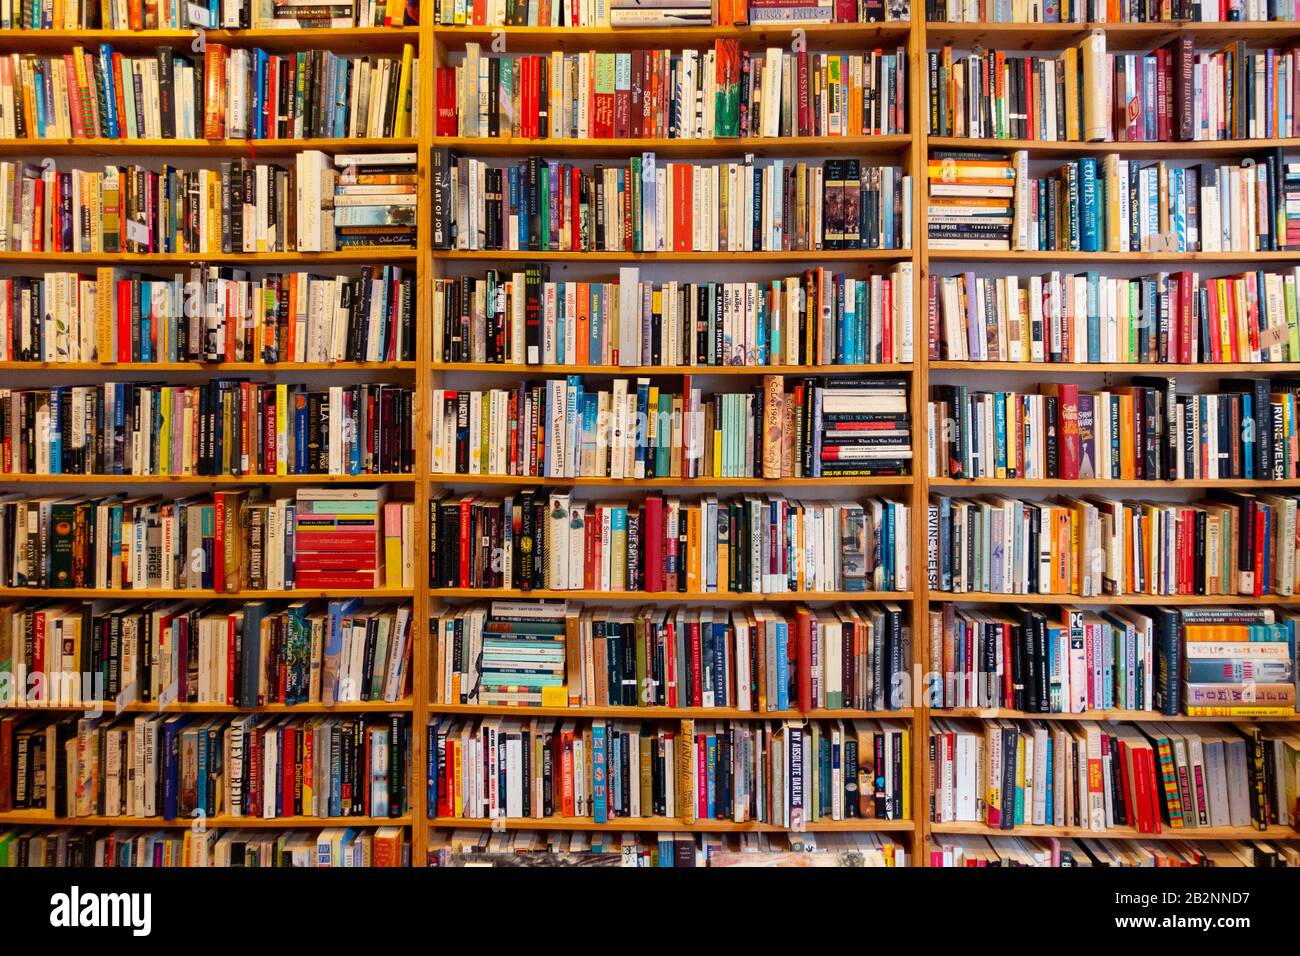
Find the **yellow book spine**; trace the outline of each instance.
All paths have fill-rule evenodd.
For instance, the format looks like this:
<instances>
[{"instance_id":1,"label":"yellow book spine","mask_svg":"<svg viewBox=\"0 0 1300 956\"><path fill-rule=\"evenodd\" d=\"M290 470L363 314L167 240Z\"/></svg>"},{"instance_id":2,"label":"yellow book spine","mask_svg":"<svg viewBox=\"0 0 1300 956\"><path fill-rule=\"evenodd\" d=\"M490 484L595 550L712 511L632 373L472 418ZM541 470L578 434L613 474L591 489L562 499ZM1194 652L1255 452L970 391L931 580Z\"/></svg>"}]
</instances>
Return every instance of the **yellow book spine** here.
<instances>
[{"instance_id":1,"label":"yellow book spine","mask_svg":"<svg viewBox=\"0 0 1300 956\"><path fill-rule=\"evenodd\" d=\"M286 475L288 471L288 446L289 424L288 401L288 386L284 383L277 383L276 390L276 460L275 466L277 475Z\"/></svg>"},{"instance_id":2,"label":"yellow book spine","mask_svg":"<svg viewBox=\"0 0 1300 956\"><path fill-rule=\"evenodd\" d=\"M409 44L405 44L403 50L397 98L398 109L394 127L394 136L400 138L411 136L412 108L412 81L413 47ZM397 6L397 17L395 25L400 25L402 18L402 0L389 0L388 11L390 17Z\"/></svg>"}]
</instances>

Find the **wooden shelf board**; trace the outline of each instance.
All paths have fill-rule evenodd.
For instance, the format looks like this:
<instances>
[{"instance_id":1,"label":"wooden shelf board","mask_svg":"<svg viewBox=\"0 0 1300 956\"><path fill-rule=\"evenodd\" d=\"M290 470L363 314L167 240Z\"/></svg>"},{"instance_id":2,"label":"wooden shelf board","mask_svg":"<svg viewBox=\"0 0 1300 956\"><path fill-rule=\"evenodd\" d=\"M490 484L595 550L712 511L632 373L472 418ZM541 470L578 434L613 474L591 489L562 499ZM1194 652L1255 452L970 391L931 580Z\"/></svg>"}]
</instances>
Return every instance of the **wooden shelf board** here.
<instances>
[{"instance_id":1,"label":"wooden shelf board","mask_svg":"<svg viewBox=\"0 0 1300 956\"><path fill-rule=\"evenodd\" d=\"M992 371L1029 372L1038 374L1075 373L1123 374L1144 375L1148 374L1182 376L1240 373L1259 374L1294 374L1300 371L1300 362L1258 363L1043 363L1000 361L996 362L932 360L928 364L929 370L958 371L976 375Z\"/></svg>"},{"instance_id":2,"label":"wooden shelf board","mask_svg":"<svg viewBox=\"0 0 1300 956\"><path fill-rule=\"evenodd\" d=\"M531 590L471 588L432 588L429 592L431 599L443 598L468 598L504 600L540 599L586 601L640 601L656 603L787 603L841 601L910 601L914 597L912 591L815 591L772 593L722 592L699 593L595 590Z\"/></svg>"},{"instance_id":3,"label":"wooden shelf board","mask_svg":"<svg viewBox=\"0 0 1300 956\"><path fill-rule=\"evenodd\" d=\"M1061 49L1081 41L1087 33L1097 29L1106 32L1108 51L1150 51L1169 39L1182 35L1192 35L1198 45L1212 46L1242 38L1250 45L1280 45L1286 37L1300 35L1300 22L1273 21L1243 22L1160 21L1131 23L1006 23L981 22L961 23L927 23L926 38L930 50L947 43L968 47L977 40L989 48L1006 49Z\"/></svg>"},{"instance_id":4,"label":"wooden shelf board","mask_svg":"<svg viewBox=\"0 0 1300 956\"><path fill-rule=\"evenodd\" d=\"M932 262L951 261L975 261L998 262L1018 261L1031 262L1088 262L1129 264L1147 262L1196 263L1243 263L1247 264L1300 261L1300 251L1213 252L1128 252L1036 251L1005 251L930 249L928 257Z\"/></svg>"},{"instance_id":5,"label":"wooden shelf board","mask_svg":"<svg viewBox=\"0 0 1300 956\"><path fill-rule=\"evenodd\" d=\"M1207 723L1288 723L1300 721L1300 714L1281 717L1250 716L1196 717L1182 714L1173 716L1165 715L1157 711L1148 711L1117 709L1092 710L1084 713L1068 713L1036 714L998 708L968 708L945 709L930 708L929 714L932 720L937 717L950 718L1013 719L1059 721L1124 721Z\"/></svg>"},{"instance_id":6,"label":"wooden shelf board","mask_svg":"<svg viewBox=\"0 0 1300 956\"><path fill-rule=\"evenodd\" d=\"M1281 138L1274 140L1251 139L1178 142L1092 142L952 137L931 136L926 140L931 149L1013 151L1023 150L1032 154L1077 156L1115 153L1123 156L1160 158L1174 156L1194 157L1243 154L1279 147L1285 150L1300 149L1300 138Z\"/></svg>"},{"instance_id":7,"label":"wooden shelf board","mask_svg":"<svg viewBox=\"0 0 1300 956\"><path fill-rule=\"evenodd\" d=\"M1238 604L1300 604L1300 596L1263 595L1258 597L1242 595L1168 595L1134 594L1085 596L1060 594L1007 594L984 592L972 592L960 593L931 590L929 596L930 603L981 603L1082 605L1183 606Z\"/></svg>"},{"instance_id":8,"label":"wooden shelf board","mask_svg":"<svg viewBox=\"0 0 1300 956\"><path fill-rule=\"evenodd\" d=\"M940 823L929 823L931 834L975 835L984 836L1081 838L1089 839L1154 840L1222 840L1245 839L1291 840L1300 839L1300 832L1288 827L1270 827L1266 830L1257 830L1251 827L1203 827L1175 829L1162 825L1160 833L1143 833L1127 827L1096 831L1080 827L1036 826L1025 825L1009 830L993 828L981 823L960 822Z\"/></svg>"},{"instance_id":9,"label":"wooden shelf board","mask_svg":"<svg viewBox=\"0 0 1300 956\"><path fill-rule=\"evenodd\" d=\"M503 34L508 49L513 52L549 52L553 50L601 50L660 49L671 39L673 47L711 47L716 39L737 39L746 48L774 45L788 47L794 29L803 30L809 49L831 50L869 49L882 44L890 46L905 44L911 29L911 21L890 21L877 23L825 23L811 24L789 23L754 26L660 28L486 27L433 25L433 40L456 54L470 41L489 48L496 33Z\"/></svg>"},{"instance_id":10,"label":"wooden shelf board","mask_svg":"<svg viewBox=\"0 0 1300 956\"><path fill-rule=\"evenodd\" d=\"M339 52L358 50L400 50L404 43L415 45L419 42L419 26L393 27L324 28L310 29L205 30L205 42L247 47L260 47L279 51L324 48ZM179 30L45 30L12 29L0 31L0 48L8 51L69 52L77 45L97 49L102 42L126 51L151 50L158 46L184 47L191 51L198 29Z\"/></svg>"},{"instance_id":11,"label":"wooden shelf board","mask_svg":"<svg viewBox=\"0 0 1300 956\"><path fill-rule=\"evenodd\" d=\"M756 822L739 823L727 820L697 820L688 823L676 818L658 817L619 817L600 824L589 818L556 817L542 818L512 818L501 820L436 817L429 821L431 826L442 828L462 828L522 830L643 831L716 832L788 832L791 828L779 825ZM853 818L848 820L808 822L803 829L809 831L838 832L911 832L915 828L912 820L886 820Z\"/></svg>"},{"instance_id":12,"label":"wooden shelf board","mask_svg":"<svg viewBox=\"0 0 1300 956\"><path fill-rule=\"evenodd\" d=\"M390 264L404 264L417 262L417 251L413 248L361 247L336 252L200 253L0 252L0 265L109 264L131 265L143 268L182 264L231 264L245 266L310 264L373 264L377 260Z\"/></svg>"},{"instance_id":13,"label":"wooden shelf board","mask_svg":"<svg viewBox=\"0 0 1300 956\"><path fill-rule=\"evenodd\" d=\"M403 713L412 711L411 699L395 702L373 701L343 702L328 706L318 702L293 705L272 703L253 708L243 708L225 704L176 702L165 704L137 701L126 703L120 708L123 713L196 713L229 714L264 713L270 714L389 713ZM73 706L27 705L0 704L0 709L26 713L45 713L76 712L95 709L108 713L118 711L115 701L100 701Z\"/></svg>"},{"instance_id":14,"label":"wooden shelf board","mask_svg":"<svg viewBox=\"0 0 1300 956\"><path fill-rule=\"evenodd\" d=\"M0 361L0 371L29 372L147 372L165 373L194 372L214 373L237 372L297 373L304 372L364 372L415 371L417 362L412 361L358 362L345 361L335 362L289 362L275 363L253 362L41 362Z\"/></svg>"},{"instance_id":15,"label":"wooden shelf board","mask_svg":"<svg viewBox=\"0 0 1300 956\"><path fill-rule=\"evenodd\" d=\"M148 475L18 474L0 473L0 486L19 484L113 484L136 485L197 484L224 486L250 485L375 484L379 483L398 484L413 484L419 479L413 474L335 475L304 474L300 475L220 475L214 476L192 475Z\"/></svg>"},{"instance_id":16,"label":"wooden shelf board","mask_svg":"<svg viewBox=\"0 0 1300 956\"><path fill-rule=\"evenodd\" d=\"M1245 489L1265 487L1277 488L1300 487L1300 479L1184 479L1171 481L1163 480L1131 480L1127 479L1105 480L1021 479L980 478L976 479L931 478L928 483L931 488L1048 488L1075 489L1081 491L1094 491L1107 488L1116 489L1149 489L1166 488L1199 489Z\"/></svg>"},{"instance_id":17,"label":"wooden shelf board","mask_svg":"<svg viewBox=\"0 0 1300 956\"><path fill-rule=\"evenodd\" d=\"M119 156L150 156L189 155L219 157L259 156L290 156L306 150L317 150L333 154L375 151L415 151L419 145L418 140L409 138L297 139L274 139L252 140L230 139L27 138L23 139L0 139L0 155L27 156L67 156L90 155Z\"/></svg>"},{"instance_id":18,"label":"wooden shelf board","mask_svg":"<svg viewBox=\"0 0 1300 956\"><path fill-rule=\"evenodd\" d=\"M662 252L598 251L450 250L436 250L432 253L434 260L515 262L538 261L604 262L623 261L710 262L735 262L738 257L757 262L817 262L840 261L889 262L910 261L911 253L907 250L878 250L850 249L834 250L731 252Z\"/></svg>"},{"instance_id":19,"label":"wooden shelf board","mask_svg":"<svg viewBox=\"0 0 1300 956\"><path fill-rule=\"evenodd\" d=\"M521 707L451 704L432 702L428 705L431 715L499 715L519 718L542 717L593 719L607 718L634 721L646 719L757 720L795 720L808 719L847 720L858 719L911 720L915 712L910 708L893 711L877 711L842 709L816 709L805 712L796 710L744 711L729 707L720 708L649 706L624 707L610 706L546 707Z\"/></svg>"},{"instance_id":20,"label":"wooden shelf board","mask_svg":"<svg viewBox=\"0 0 1300 956\"><path fill-rule=\"evenodd\" d=\"M687 479L675 478L631 479L617 479L604 477L565 478L430 474L430 481L437 484L458 485L481 485L524 486L541 485L566 487L575 486L596 486L616 488L712 487L769 488L794 487L820 487L838 485L881 487L906 487L913 483L912 476L878 477L848 477L763 479L759 478L719 478L707 477Z\"/></svg>"},{"instance_id":21,"label":"wooden shelf board","mask_svg":"<svg viewBox=\"0 0 1300 956\"><path fill-rule=\"evenodd\" d=\"M220 815L171 819L111 816L60 817L46 811L19 810L0 813L0 824L36 826L129 827L168 829L172 828L185 829L196 827L201 823L205 828L240 829L247 828L264 829L403 826L412 824L412 816L384 817L351 816L347 817L315 817L293 816L274 818Z\"/></svg>"},{"instance_id":22,"label":"wooden shelf board","mask_svg":"<svg viewBox=\"0 0 1300 956\"><path fill-rule=\"evenodd\" d=\"M84 588L49 589L22 587L0 587L0 600L20 598L65 599L118 599L123 601L159 599L228 600L287 600L321 598L412 598L414 589L382 588L368 590L355 588L315 589L299 589L278 591L260 590L246 590L231 592L221 592L199 589L163 589L159 588L131 589Z\"/></svg>"},{"instance_id":23,"label":"wooden shelf board","mask_svg":"<svg viewBox=\"0 0 1300 956\"><path fill-rule=\"evenodd\" d=\"M524 157L538 155L562 154L567 158L600 157L625 157L646 152L669 158L738 157L748 153L760 156L858 156L898 152L912 146L912 137L906 133L885 135L752 137L681 139L644 138L613 138L603 139L484 137L440 137L437 144L461 153L495 157Z\"/></svg>"},{"instance_id":24,"label":"wooden shelf board","mask_svg":"<svg viewBox=\"0 0 1300 956\"><path fill-rule=\"evenodd\" d=\"M555 374L610 375L614 376L637 375L747 376L754 377L769 375L811 376L829 374L911 374L915 367L909 363L744 366L652 366L574 365L559 364L521 365L501 363L456 362L450 363L434 362L434 371L511 374L519 375Z\"/></svg>"}]
</instances>

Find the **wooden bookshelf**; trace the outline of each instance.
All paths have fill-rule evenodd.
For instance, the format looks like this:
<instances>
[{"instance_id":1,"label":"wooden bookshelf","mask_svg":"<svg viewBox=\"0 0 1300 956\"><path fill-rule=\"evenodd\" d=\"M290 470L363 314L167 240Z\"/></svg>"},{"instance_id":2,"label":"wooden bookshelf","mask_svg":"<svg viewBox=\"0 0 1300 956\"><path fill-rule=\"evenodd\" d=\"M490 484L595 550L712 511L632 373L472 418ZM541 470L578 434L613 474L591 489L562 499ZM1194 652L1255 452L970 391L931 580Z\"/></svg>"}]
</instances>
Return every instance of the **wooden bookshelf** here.
<instances>
[{"instance_id":1,"label":"wooden bookshelf","mask_svg":"<svg viewBox=\"0 0 1300 956\"><path fill-rule=\"evenodd\" d=\"M1083 713L1028 713L1002 708L967 708L931 709L931 717L1044 720L1055 721L1117 721L1193 723L1237 722L1248 723L1294 723L1300 721L1300 715L1294 714L1283 716L1258 716L1248 715L1228 717L1206 717L1182 715L1169 716L1157 711L1114 709L1091 710Z\"/></svg>"},{"instance_id":2,"label":"wooden bookshelf","mask_svg":"<svg viewBox=\"0 0 1300 956\"><path fill-rule=\"evenodd\" d=\"M391 484L414 484L418 479L412 474L338 475L334 474L244 475L224 475L208 476L188 474L172 475L54 474L8 474L0 475L0 481L10 484L21 485L63 484L86 485L119 484L137 486L184 484L198 484L215 486L271 485L358 484L384 483Z\"/></svg>"},{"instance_id":3,"label":"wooden bookshelf","mask_svg":"<svg viewBox=\"0 0 1300 956\"><path fill-rule=\"evenodd\" d=\"M1292 841L1300 838L1300 832L1288 827L1275 826L1260 830L1250 827L1192 827L1174 828L1163 825L1159 833L1145 833L1129 827L1114 827L1098 831L1084 827L1023 825L1010 830L1006 830L976 823L932 823L929 830L936 835L951 834L955 835L1002 836L1137 840L1256 840L1260 839Z\"/></svg>"},{"instance_id":4,"label":"wooden bookshelf","mask_svg":"<svg viewBox=\"0 0 1300 956\"><path fill-rule=\"evenodd\" d=\"M165 374L196 372L216 374L255 372L269 373L336 372L350 374L364 372L414 372L417 364L412 361L354 362L284 362L280 363L248 362L59 362L42 361L38 362L0 361L0 372L66 372L70 373L93 372L97 373L128 372L135 374L146 372Z\"/></svg>"},{"instance_id":5,"label":"wooden bookshelf","mask_svg":"<svg viewBox=\"0 0 1300 956\"><path fill-rule=\"evenodd\" d=\"M698 139L656 139L634 138L592 139L551 138L543 139L463 137L441 138L438 144L459 151L487 157L563 156L569 158L625 157L647 152L670 159L734 157L749 153L759 156L839 155L856 156L894 153L911 147L911 136L899 134L895 135L867 136L702 138Z\"/></svg>"},{"instance_id":6,"label":"wooden bookshelf","mask_svg":"<svg viewBox=\"0 0 1300 956\"><path fill-rule=\"evenodd\" d=\"M627 832L631 831L708 833L755 832L781 833L789 831L787 827L757 822L739 822L711 819L697 819L688 823L676 817L651 816L614 818L604 823L598 823L591 819L554 816L542 818L518 818L500 819L439 817L429 821L433 827L521 830L555 830ZM912 821L851 818L839 821L827 820L806 822L805 831L826 832L882 832L913 833Z\"/></svg>"},{"instance_id":7,"label":"wooden bookshelf","mask_svg":"<svg viewBox=\"0 0 1300 956\"><path fill-rule=\"evenodd\" d=\"M25 713L41 713L48 712L54 714L98 710L108 713L130 713L141 714L156 713L171 714L182 713L227 714L234 715L252 713L283 714L351 714L410 713L414 705L409 698L394 702L374 701L342 702L331 705L315 702L296 704L269 703L250 708L214 703L125 701L120 705L114 700L84 702L77 705L57 705L33 703L13 707L13 711Z\"/></svg>"},{"instance_id":8,"label":"wooden bookshelf","mask_svg":"<svg viewBox=\"0 0 1300 956\"><path fill-rule=\"evenodd\" d=\"M768 375L811 376L823 374L823 367L790 365L748 366L705 365L691 366L623 366L593 365L524 365L497 363L452 362L438 364L441 371L487 373L525 376L532 375L642 376L712 376L759 377ZM884 363L872 365L835 365L836 374L868 373L873 374L911 374L915 366L905 363Z\"/></svg>"},{"instance_id":9,"label":"wooden bookshelf","mask_svg":"<svg viewBox=\"0 0 1300 956\"><path fill-rule=\"evenodd\" d=\"M233 816L224 814L166 819L160 817L98 816L58 817L47 811L20 810L0 813L0 824L31 826L71 826L109 828L127 827L176 829L203 828L309 829L316 830L327 827L367 827L408 826L413 822L410 815L391 817L352 816L330 817L294 816L273 817Z\"/></svg>"},{"instance_id":10,"label":"wooden bookshelf","mask_svg":"<svg viewBox=\"0 0 1300 956\"><path fill-rule=\"evenodd\" d=\"M260 47L279 52L318 48L341 52L399 52L404 44L419 43L419 28L403 26L388 28L369 27L291 30L274 29L244 30L203 30L205 42L244 47ZM11 29L0 31L0 48L17 52L69 52L77 45L97 49L102 42L126 52L151 51L162 45L192 50L200 30L43 30Z\"/></svg>"},{"instance_id":11,"label":"wooden bookshelf","mask_svg":"<svg viewBox=\"0 0 1300 956\"><path fill-rule=\"evenodd\" d=\"M225 158L247 156L251 158L292 156L307 150L317 150L334 154L389 150L413 151L418 148L418 140L407 138L358 138L348 139L158 139L52 138L0 139L0 156L120 156L143 157L171 156L218 157Z\"/></svg>"},{"instance_id":12,"label":"wooden bookshelf","mask_svg":"<svg viewBox=\"0 0 1300 956\"><path fill-rule=\"evenodd\" d=\"M701 593L697 592L574 590L540 590L453 588L430 588L430 599L447 598L471 598L481 600L516 600L533 599L582 601L587 602L634 601L663 604L672 603L740 603L744 604L864 601L912 601L914 592L888 591L813 591L770 593L724 592Z\"/></svg>"},{"instance_id":13,"label":"wooden bookshelf","mask_svg":"<svg viewBox=\"0 0 1300 956\"><path fill-rule=\"evenodd\" d=\"M1023 827L1009 831L979 825L929 822L928 739L931 717L1170 721L1161 714L1115 710L1076 715L1024 715L1004 710L907 708L885 712L842 710L743 712L730 708L604 707L503 707L433 703L429 613L444 602L537 599L603 604L634 602L651 605L897 602L910 608L914 668L925 674L928 662L924 628L931 606L943 603L1101 606L1300 605L1300 597L956 594L929 590L923 569L927 543L925 513L931 490L1035 489L1102 493L1157 490L1189 494L1212 488L1257 488L1262 481L1160 482L960 481L924 476L924 428L931 371L949 380L988 382L986 374L1031 373L1036 376L1165 374L1176 376L1297 373L1300 363L1268 365L1075 364L930 361L927 356L925 278L967 262L996 268L1038 264L1084 268L1220 266L1225 270L1300 263L1300 252L1207 253L1003 252L930 249L926 227L925 175L930 148L1009 150L1024 148L1043 160L1114 152L1128 157L1231 158L1276 146L1300 150L1300 139L1178 143L1051 143L928 137L925 54L946 44L1057 51L1099 28L1115 51L1147 51L1178 35L1192 34L1199 50L1243 38L1256 49L1300 38L1300 23L926 24L914 0L915 22L658 29L484 28L438 26L427 3L420 27L311 30L205 31L206 42L284 51L318 47L344 53L394 53L410 42L421 59L419 136L411 139L271 140L4 140L0 156L69 156L286 157L311 148L336 153L394 149L416 151L420 179L417 248L353 248L331 253L92 253L0 252L0 266L37 270L119 265L143 269L199 263L323 270L382 262L413 267L418 281L415 362L261 363L0 363L0 373L78 374L100 381L121 375L322 374L415 381L415 473L407 475L179 476L0 476L0 492L46 484L242 484L395 483L408 487L415 506L414 589L249 591L0 588L0 601L294 600L359 596L368 601L409 600L413 606L412 696L404 701L261 706L265 714L402 714L411 716L410 813L397 818L208 817L204 826L266 829L401 826L409 829L413 865L425 864L431 829L487 829L736 833L783 831L771 824L665 818L471 820L429 816L426 804L427 724L430 715L649 720L720 720L881 719L906 723L911 733L911 820L853 819L807 823L807 831L895 833L916 865L926 865L931 835L1044 836L1150 840L1297 839L1291 828L1190 828L1143 835L1127 828L1100 832L1068 827ZM508 379L557 375L757 378L771 373L793 376L826 372L906 375L911 383L915 476L766 480L727 478L625 480L434 474L430 470L430 392L493 375ZM896 488L911 509L912 590L896 592L817 592L773 594L429 589L428 498L445 489L500 491L527 487L594 487L616 496L659 489L827 492L861 496ZM695 265L716 271L721 266L882 268L907 261L913 265L915 360L909 364L815 367L627 367L432 362L432 282L467 271L524 262ZM893 156L914 178L911 250L819 250L784 252L553 252L433 250L429 163L435 145L482 158L539 155L576 159L622 157L650 150L666 158L871 156ZM907 50L911 133L897 136L578 141L434 137L435 70L473 41L488 50L499 36L511 53L709 47L718 38L738 39L744 48L788 47L797 28L811 51ZM124 52L149 52L162 45L192 51L197 31L0 31L0 49L49 54L107 43ZM0 825L169 828L190 827L195 821L107 817L57 818L41 810L0 814ZM131 702L126 713L246 713L225 705ZM1269 723L1279 718L1179 718L1174 721ZM22 711L72 712L74 708L26 707ZM1299 480L1268 485L1296 489Z\"/></svg>"}]
</instances>

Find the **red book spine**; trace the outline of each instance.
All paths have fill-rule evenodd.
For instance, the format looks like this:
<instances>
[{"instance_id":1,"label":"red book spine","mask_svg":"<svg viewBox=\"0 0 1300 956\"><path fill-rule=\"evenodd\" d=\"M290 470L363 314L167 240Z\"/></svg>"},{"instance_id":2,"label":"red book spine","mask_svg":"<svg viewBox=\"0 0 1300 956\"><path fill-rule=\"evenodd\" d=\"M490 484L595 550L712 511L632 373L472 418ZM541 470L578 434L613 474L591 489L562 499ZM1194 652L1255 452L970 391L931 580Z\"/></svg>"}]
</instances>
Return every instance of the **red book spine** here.
<instances>
[{"instance_id":1,"label":"red book spine","mask_svg":"<svg viewBox=\"0 0 1300 956\"><path fill-rule=\"evenodd\" d=\"M1070 383L1062 383L1055 386L1055 393L1057 397L1058 437L1060 446L1059 467L1059 477L1064 480L1078 480L1079 473L1080 448L1078 422L1078 385Z\"/></svg>"},{"instance_id":2,"label":"red book spine","mask_svg":"<svg viewBox=\"0 0 1300 956\"><path fill-rule=\"evenodd\" d=\"M281 742L282 791L280 795L281 816L294 816L298 814L295 797L295 776L297 741L298 730L296 726L289 726L284 729Z\"/></svg>"},{"instance_id":3,"label":"red book spine","mask_svg":"<svg viewBox=\"0 0 1300 956\"><path fill-rule=\"evenodd\" d=\"M350 550L373 549L376 544L376 531L348 531L296 529L295 535L296 549L298 553L317 550Z\"/></svg>"},{"instance_id":4,"label":"red book spine","mask_svg":"<svg viewBox=\"0 0 1300 956\"><path fill-rule=\"evenodd\" d=\"M1002 699L1003 706L1012 706L1014 699L1014 686L1012 669L1005 666L1003 678ZM1011 628L1004 623L1001 627L1001 634L1002 652L1004 661L1013 661L1012 636Z\"/></svg>"},{"instance_id":5,"label":"red book spine","mask_svg":"<svg viewBox=\"0 0 1300 956\"><path fill-rule=\"evenodd\" d=\"M798 135L803 136L812 136L812 120L808 55L806 51L801 51L796 57L798 109Z\"/></svg>"},{"instance_id":6,"label":"red book spine","mask_svg":"<svg viewBox=\"0 0 1300 956\"><path fill-rule=\"evenodd\" d=\"M470 580L471 552L470 532L471 504L467 501L461 503L460 512L460 533L459 537L460 549L460 572L461 587L472 587Z\"/></svg>"},{"instance_id":7,"label":"red book spine","mask_svg":"<svg viewBox=\"0 0 1300 956\"><path fill-rule=\"evenodd\" d=\"M696 813L697 819L709 819L707 809L707 739L706 735L698 734L696 738L695 754L697 759L696 776L696 790L697 804Z\"/></svg>"},{"instance_id":8,"label":"red book spine","mask_svg":"<svg viewBox=\"0 0 1300 956\"><path fill-rule=\"evenodd\" d=\"M214 590L219 592L225 589L225 495L219 492L214 494L213 585Z\"/></svg>"},{"instance_id":9,"label":"red book spine","mask_svg":"<svg viewBox=\"0 0 1300 956\"><path fill-rule=\"evenodd\" d=\"M295 556L295 568L297 572L310 571L375 571L378 567L378 557L374 551L340 551L298 552Z\"/></svg>"},{"instance_id":10,"label":"red book spine","mask_svg":"<svg viewBox=\"0 0 1300 956\"><path fill-rule=\"evenodd\" d=\"M645 500L645 520L644 543L646 552L645 571L645 591L656 592L663 590L663 499L657 496L651 496Z\"/></svg>"},{"instance_id":11,"label":"red book spine","mask_svg":"<svg viewBox=\"0 0 1300 956\"><path fill-rule=\"evenodd\" d=\"M454 67L440 67L437 71L436 114L436 134L440 136L453 137L458 134L457 92Z\"/></svg>"},{"instance_id":12,"label":"red book spine","mask_svg":"<svg viewBox=\"0 0 1300 956\"><path fill-rule=\"evenodd\" d=\"M796 612L795 619L797 650L797 692L799 709L806 714L813 709L812 674L812 641L810 616L806 610L801 609Z\"/></svg>"},{"instance_id":13,"label":"red book spine","mask_svg":"<svg viewBox=\"0 0 1300 956\"><path fill-rule=\"evenodd\" d=\"M378 588L377 573L364 571L305 571L295 568L296 582L300 588L360 588L369 590Z\"/></svg>"}]
</instances>

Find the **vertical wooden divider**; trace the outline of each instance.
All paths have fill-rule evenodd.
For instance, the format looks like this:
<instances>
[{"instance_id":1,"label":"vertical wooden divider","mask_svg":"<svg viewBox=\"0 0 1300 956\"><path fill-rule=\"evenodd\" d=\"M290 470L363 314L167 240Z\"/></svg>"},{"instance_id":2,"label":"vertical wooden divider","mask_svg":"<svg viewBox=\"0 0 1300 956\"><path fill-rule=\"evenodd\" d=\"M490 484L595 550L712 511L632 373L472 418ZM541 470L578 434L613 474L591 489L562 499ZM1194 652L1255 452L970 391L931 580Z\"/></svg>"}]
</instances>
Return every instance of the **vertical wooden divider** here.
<instances>
[{"instance_id":1,"label":"vertical wooden divider","mask_svg":"<svg viewBox=\"0 0 1300 956\"><path fill-rule=\"evenodd\" d=\"M429 173L437 117L434 99L436 71L442 60L433 35L434 7L433 0L421 0L418 55L420 62L418 93L419 128L417 165L418 179L417 279L415 405L414 529L414 571L411 728L411 755L408 785L412 797L411 864L422 867L427 865L428 819L426 778L429 755L426 750L432 643L428 635L430 595L428 562L430 529L428 525L431 426L430 421L430 396L433 385L431 357L431 318L434 271L431 237L431 195Z\"/></svg>"},{"instance_id":2,"label":"vertical wooden divider","mask_svg":"<svg viewBox=\"0 0 1300 956\"><path fill-rule=\"evenodd\" d=\"M913 667L909 687L912 697L912 773L913 865L923 865L928 861L929 827L929 714L926 677L929 672L928 503L928 487L926 413L928 394L928 269L927 220L928 110L925 90L927 53L925 10L918 0L912 0L912 21L909 35L910 153L913 217L912 244L914 325L911 388L912 428L911 560Z\"/></svg>"}]
</instances>

